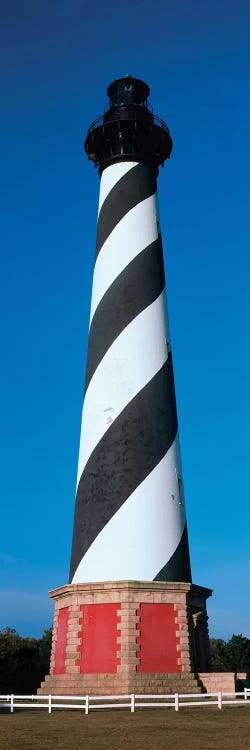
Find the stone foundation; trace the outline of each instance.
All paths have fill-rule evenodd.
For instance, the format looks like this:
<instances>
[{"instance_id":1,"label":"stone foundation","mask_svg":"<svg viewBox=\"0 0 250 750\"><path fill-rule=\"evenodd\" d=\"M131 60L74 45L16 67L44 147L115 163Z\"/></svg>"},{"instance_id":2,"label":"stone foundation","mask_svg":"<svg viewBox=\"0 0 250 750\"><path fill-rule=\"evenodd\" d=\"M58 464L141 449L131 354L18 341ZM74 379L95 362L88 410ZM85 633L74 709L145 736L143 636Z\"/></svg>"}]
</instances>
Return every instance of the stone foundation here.
<instances>
[{"instance_id":1,"label":"stone foundation","mask_svg":"<svg viewBox=\"0 0 250 750\"><path fill-rule=\"evenodd\" d=\"M227 693L233 693L235 690L235 677L234 673L230 672L226 672L222 673L218 672L209 672L207 673L200 673L199 677L207 693L215 693L220 692Z\"/></svg>"},{"instance_id":2,"label":"stone foundation","mask_svg":"<svg viewBox=\"0 0 250 750\"><path fill-rule=\"evenodd\" d=\"M206 600L211 594L211 590L189 583L121 581L87 584L70 584L51 591L50 595L55 601L55 610L50 671L38 692L42 694L104 694L194 692L200 692L202 688L197 672L208 672L210 666L209 643L207 623Z\"/></svg>"}]
</instances>

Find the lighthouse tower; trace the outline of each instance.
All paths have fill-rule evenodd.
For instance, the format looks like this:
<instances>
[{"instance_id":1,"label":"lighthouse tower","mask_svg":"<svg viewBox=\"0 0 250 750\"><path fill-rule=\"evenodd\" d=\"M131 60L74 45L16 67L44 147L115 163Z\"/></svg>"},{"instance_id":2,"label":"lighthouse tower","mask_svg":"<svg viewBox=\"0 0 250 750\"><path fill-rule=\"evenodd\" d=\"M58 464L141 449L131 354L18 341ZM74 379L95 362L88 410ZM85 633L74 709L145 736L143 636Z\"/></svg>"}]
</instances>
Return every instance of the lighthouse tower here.
<instances>
[{"instance_id":1,"label":"lighthouse tower","mask_svg":"<svg viewBox=\"0 0 250 750\"><path fill-rule=\"evenodd\" d=\"M70 692L165 692L178 689L178 680L182 679L182 690L193 692L197 688L192 672L207 669L209 662L206 599L212 591L192 584L178 430L170 334L167 313L165 280L157 190L158 169L172 153L172 140L167 125L154 114L148 102L149 88L145 82L126 75L108 86L109 102L103 114L90 126L85 143L86 156L98 167L100 182L97 235L90 316L88 350L78 468L75 513L69 584L50 592L56 604L50 676L46 680L46 690Z\"/></svg>"},{"instance_id":2,"label":"lighthouse tower","mask_svg":"<svg viewBox=\"0 0 250 750\"><path fill-rule=\"evenodd\" d=\"M108 91L110 104L103 117L90 127L85 145L88 157L98 166L101 179L96 249L90 318L88 354L77 482L77 492L70 579L72 583L112 580L146 580L191 581L189 556L170 338L166 307L166 294L156 180L159 166L171 155L172 143L168 127L152 113L147 101L149 89L145 83L129 76L110 84Z\"/></svg>"}]
</instances>

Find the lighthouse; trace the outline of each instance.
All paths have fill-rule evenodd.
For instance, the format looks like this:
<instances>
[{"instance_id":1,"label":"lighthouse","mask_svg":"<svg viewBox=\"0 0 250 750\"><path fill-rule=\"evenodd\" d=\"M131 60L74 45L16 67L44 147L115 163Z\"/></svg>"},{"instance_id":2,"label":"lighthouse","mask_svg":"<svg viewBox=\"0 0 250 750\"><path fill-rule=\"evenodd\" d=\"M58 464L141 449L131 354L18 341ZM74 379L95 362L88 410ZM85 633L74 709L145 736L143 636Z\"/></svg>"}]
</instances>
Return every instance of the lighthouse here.
<instances>
[{"instance_id":1,"label":"lighthouse","mask_svg":"<svg viewBox=\"0 0 250 750\"><path fill-rule=\"evenodd\" d=\"M170 155L173 143L167 125L152 113L148 103L149 87L143 82L128 76L111 84L108 89L109 106L102 118L91 125L85 144L87 154L99 169L100 191L96 247L91 306L87 364L77 482L77 490L70 579L72 583L122 579L191 581L189 555L170 337L166 305L166 293L157 189L158 169Z\"/></svg>"},{"instance_id":2,"label":"lighthouse","mask_svg":"<svg viewBox=\"0 0 250 750\"><path fill-rule=\"evenodd\" d=\"M181 680L182 691L193 692L199 689L193 673L208 670L209 658L206 601L212 590L192 584L178 428L171 343L168 319L162 241L157 191L158 170L170 156L173 144L168 126L153 111L148 99L150 91L146 82L126 75L110 84L107 91L108 101L103 114L90 125L85 142L86 155L99 170L100 188L86 370L69 583L49 593L55 602L51 671L42 690L70 693L159 692L177 690Z\"/></svg>"}]
</instances>

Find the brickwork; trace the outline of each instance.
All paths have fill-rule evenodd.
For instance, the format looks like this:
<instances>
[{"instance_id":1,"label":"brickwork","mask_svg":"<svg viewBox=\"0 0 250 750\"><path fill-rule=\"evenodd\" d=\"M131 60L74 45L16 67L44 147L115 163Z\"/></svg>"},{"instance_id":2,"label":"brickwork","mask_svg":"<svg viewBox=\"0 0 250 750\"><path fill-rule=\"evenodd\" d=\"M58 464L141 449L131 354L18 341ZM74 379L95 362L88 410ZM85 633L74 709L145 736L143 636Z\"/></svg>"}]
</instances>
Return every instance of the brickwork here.
<instances>
[{"instance_id":1,"label":"brickwork","mask_svg":"<svg viewBox=\"0 0 250 750\"><path fill-rule=\"evenodd\" d=\"M207 693L218 692L218 691L225 692L235 692L235 677L234 673L224 673L208 672L206 673L199 673L199 677Z\"/></svg>"},{"instance_id":2,"label":"brickwork","mask_svg":"<svg viewBox=\"0 0 250 750\"><path fill-rule=\"evenodd\" d=\"M108 602L109 603L87 604L80 605L81 615L80 621L81 629L81 643L77 647L79 657L75 663L80 666L80 673L86 674L107 673L116 673L120 660L117 656L117 628L120 618L117 612L119 604Z\"/></svg>"},{"instance_id":3,"label":"brickwork","mask_svg":"<svg viewBox=\"0 0 250 750\"><path fill-rule=\"evenodd\" d=\"M117 656L120 661L116 672L128 681L130 676L136 671L136 666L140 663L140 659L137 656L137 651L138 649L136 641L137 633L136 627L139 620L137 614L137 603L132 601L122 601L118 613L120 620L119 624L117 626L118 633L117 640ZM124 598L128 599L128 595Z\"/></svg>"},{"instance_id":4,"label":"brickwork","mask_svg":"<svg viewBox=\"0 0 250 750\"><path fill-rule=\"evenodd\" d=\"M67 639L66 656L66 674L74 674L79 673L80 669L77 665L76 661L78 656L79 634L80 626L79 628L80 609L75 596L72 597L72 601L70 604L70 598L66 596L66 601L69 602L68 633Z\"/></svg>"},{"instance_id":5,"label":"brickwork","mask_svg":"<svg viewBox=\"0 0 250 750\"><path fill-rule=\"evenodd\" d=\"M159 582L121 581L87 584L72 584L53 590L50 594L55 601L55 608L50 673L42 684L39 692L45 694L49 692L56 694L105 694L135 692L145 693L180 692L199 692L201 688L194 676L192 645L194 628L193 613L200 610L206 614L206 598L211 594L210 590L187 583ZM117 606L117 633L115 657L117 661L116 673L80 673L80 655L84 633L84 606L92 604L112 604ZM140 638L140 607L146 604L170 604L174 615L177 672L139 672L142 658ZM54 670L59 610L68 606L68 625L65 666L65 674L53 674ZM167 639L167 627L165 631Z\"/></svg>"},{"instance_id":6,"label":"brickwork","mask_svg":"<svg viewBox=\"0 0 250 750\"><path fill-rule=\"evenodd\" d=\"M68 625L68 607L64 607L58 611L57 622L57 632L56 645L54 653L54 674L60 674L66 672L66 651L67 647Z\"/></svg>"},{"instance_id":7,"label":"brickwork","mask_svg":"<svg viewBox=\"0 0 250 750\"><path fill-rule=\"evenodd\" d=\"M50 674L54 674L55 664L55 654L57 638L58 624L58 608L59 610L57 603L55 605L55 610L53 626L52 631L52 644L50 660Z\"/></svg>"},{"instance_id":8,"label":"brickwork","mask_svg":"<svg viewBox=\"0 0 250 750\"><path fill-rule=\"evenodd\" d=\"M182 671L178 652L177 648L180 648L180 638L176 630L176 616L175 605L172 603L161 602L157 603L141 602L140 606L136 613L140 616L140 621L137 625L138 634L137 639L138 646L142 650L136 654L141 656L140 663L137 668L137 672L151 672L162 673L167 672L174 673Z\"/></svg>"}]
</instances>

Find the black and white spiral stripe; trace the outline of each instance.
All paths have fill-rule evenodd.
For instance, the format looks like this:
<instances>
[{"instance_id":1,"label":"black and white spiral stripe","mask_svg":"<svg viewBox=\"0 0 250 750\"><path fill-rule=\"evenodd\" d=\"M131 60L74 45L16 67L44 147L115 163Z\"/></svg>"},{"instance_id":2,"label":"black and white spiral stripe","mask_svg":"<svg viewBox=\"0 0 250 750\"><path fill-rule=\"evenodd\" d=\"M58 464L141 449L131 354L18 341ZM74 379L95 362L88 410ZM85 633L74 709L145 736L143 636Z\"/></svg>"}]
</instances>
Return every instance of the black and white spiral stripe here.
<instances>
[{"instance_id":1,"label":"black and white spiral stripe","mask_svg":"<svg viewBox=\"0 0 250 750\"><path fill-rule=\"evenodd\" d=\"M130 579L191 581L191 577L184 507L173 373L166 314L164 269L157 203L156 180L150 167L131 162L115 163L105 169L101 179L97 238L90 321L88 354L79 459L75 516L70 577L71 582Z\"/></svg>"}]
</instances>

